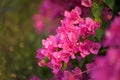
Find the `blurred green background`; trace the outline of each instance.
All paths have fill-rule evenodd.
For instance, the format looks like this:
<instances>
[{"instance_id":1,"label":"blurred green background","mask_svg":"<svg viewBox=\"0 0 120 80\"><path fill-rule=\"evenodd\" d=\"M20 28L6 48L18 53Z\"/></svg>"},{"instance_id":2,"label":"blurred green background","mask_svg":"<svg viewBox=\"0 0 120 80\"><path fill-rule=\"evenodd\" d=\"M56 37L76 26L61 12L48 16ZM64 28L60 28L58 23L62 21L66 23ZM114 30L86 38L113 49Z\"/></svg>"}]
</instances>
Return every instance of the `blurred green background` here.
<instances>
[{"instance_id":1,"label":"blurred green background","mask_svg":"<svg viewBox=\"0 0 120 80\"><path fill-rule=\"evenodd\" d=\"M40 5L41 1L42 0L0 0L0 80L27 80L31 77L35 75L36 75L42 78L42 80L44 80L44 75L45 77L46 78L52 76L47 72L51 72L46 68L40 68L37 64L37 59L35 58L36 50L41 47L41 40L44 36L36 34L35 30L34 29L32 18L33 15L38 12L38 6Z\"/></svg>"}]
</instances>

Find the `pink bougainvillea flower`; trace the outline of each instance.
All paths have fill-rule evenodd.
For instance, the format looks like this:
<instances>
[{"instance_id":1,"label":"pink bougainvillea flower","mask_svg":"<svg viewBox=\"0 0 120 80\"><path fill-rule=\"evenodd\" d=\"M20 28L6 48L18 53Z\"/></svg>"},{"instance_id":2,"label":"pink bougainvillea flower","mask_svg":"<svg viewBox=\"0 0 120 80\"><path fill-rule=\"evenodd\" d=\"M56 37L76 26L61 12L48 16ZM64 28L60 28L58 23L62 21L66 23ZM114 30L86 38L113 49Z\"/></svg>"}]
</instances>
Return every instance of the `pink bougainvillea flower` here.
<instances>
[{"instance_id":1,"label":"pink bougainvillea flower","mask_svg":"<svg viewBox=\"0 0 120 80\"><path fill-rule=\"evenodd\" d=\"M112 19L113 14L111 10L110 9L110 8L105 7L102 12L102 16L101 16L104 21L108 21Z\"/></svg>"},{"instance_id":2,"label":"pink bougainvillea flower","mask_svg":"<svg viewBox=\"0 0 120 80\"><path fill-rule=\"evenodd\" d=\"M81 79L83 75L82 74L82 70L80 68L76 67L73 71L72 69L73 75L74 73L75 80L77 80Z\"/></svg>"},{"instance_id":3,"label":"pink bougainvillea flower","mask_svg":"<svg viewBox=\"0 0 120 80\"><path fill-rule=\"evenodd\" d=\"M92 7L92 0L81 0L81 5L85 6L86 7Z\"/></svg>"},{"instance_id":4,"label":"pink bougainvillea flower","mask_svg":"<svg viewBox=\"0 0 120 80\"><path fill-rule=\"evenodd\" d=\"M42 40L42 43L44 48L53 50L53 48L57 47L57 41L55 36L51 35L50 34L49 38L45 39L47 40Z\"/></svg>"},{"instance_id":5,"label":"pink bougainvillea flower","mask_svg":"<svg viewBox=\"0 0 120 80\"><path fill-rule=\"evenodd\" d=\"M65 11L64 15L66 19L66 22L67 20L69 24L70 23L74 24L78 23L78 22L80 18L81 13L82 13L80 8L78 7L74 7L76 8L71 11L72 12Z\"/></svg>"},{"instance_id":6,"label":"pink bougainvillea flower","mask_svg":"<svg viewBox=\"0 0 120 80\"><path fill-rule=\"evenodd\" d=\"M28 80L40 80L38 76L37 78L36 74L35 76L32 77Z\"/></svg>"},{"instance_id":7,"label":"pink bougainvillea flower","mask_svg":"<svg viewBox=\"0 0 120 80\"><path fill-rule=\"evenodd\" d=\"M106 30L105 35L106 33L105 39L103 43L104 46L113 46L120 47L120 24L119 20L120 22L120 17L116 17L113 21L110 26L110 29Z\"/></svg>"},{"instance_id":8,"label":"pink bougainvillea flower","mask_svg":"<svg viewBox=\"0 0 120 80\"><path fill-rule=\"evenodd\" d=\"M96 30L100 28L100 26L99 22L96 22L91 19L92 18L87 17L86 19L85 17L85 20L79 23L81 24L79 24L80 30L80 36L81 34L82 38L85 38L91 35L94 35L96 31Z\"/></svg>"},{"instance_id":9,"label":"pink bougainvillea flower","mask_svg":"<svg viewBox=\"0 0 120 80\"><path fill-rule=\"evenodd\" d=\"M90 52L94 54L98 54L99 48L100 50L101 44L99 43L96 42L92 43L90 48Z\"/></svg>"},{"instance_id":10,"label":"pink bougainvillea flower","mask_svg":"<svg viewBox=\"0 0 120 80\"><path fill-rule=\"evenodd\" d=\"M86 78L87 79L82 79L83 75L83 74L80 68L76 67L75 66L74 70L70 71L68 70L62 71L64 72L60 71L57 75L56 73L55 78L49 79L52 80L89 80Z\"/></svg>"},{"instance_id":11,"label":"pink bougainvillea flower","mask_svg":"<svg viewBox=\"0 0 120 80\"><path fill-rule=\"evenodd\" d=\"M120 73L120 49L118 48L110 48L109 50L108 48L107 55L103 57L98 57L95 59L95 63L93 64L91 69L92 69L90 73L91 77L91 79L96 80L120 80L120 75L119 77Z\"/></svg>"},{"instance_id":12,"label":"pink bougainvillea flower","mask_svg":"<svg viewBox=\"0 0 120 80\"><path fill-rule=\"evenodd\" d=\"M62 80L75 80L74 75L72 73L68 71L64 71L64 78L63 76Z\"/></svg>"},{"instance_id":13,"label":"pink bougainvillea flower","mask_svg":"<svg viewBox=\"0 0 120 80\"><path fill-rule=\"evenodd\" d=\"M82 70L81 72L80 68L76 67L73 71L72 69L72 72L66 71L64 71L64 75L62 79L63 80L81 80L82 76Z\"/></svg>"},{"instance_id":14,"label":"pink bougainvillea flower","mask_svg":"<svg viewBox=\"0 0 120 80\"><path fill-rule=\"evenodd\" d=\"M101 45L100 44L100 43L91 42L90 40L85 40L83 44L83 42L81 42L79 47L80 53L81 56L84 57L90 54L90 53L97 54L99 50Z\"/></svg>"},{"instance_id":15,"label":"pink bougainvillea flower","mask_svg":"<svg viewBox=\"0 0 120 80\"><path fill-rule=\"evenodd\" d=\"M42 20L42 16L41 16L38 14L34 15L33 17L35 29L38 34L40 34L44 28L44 24Z\"/></svg>"}]
</instances>

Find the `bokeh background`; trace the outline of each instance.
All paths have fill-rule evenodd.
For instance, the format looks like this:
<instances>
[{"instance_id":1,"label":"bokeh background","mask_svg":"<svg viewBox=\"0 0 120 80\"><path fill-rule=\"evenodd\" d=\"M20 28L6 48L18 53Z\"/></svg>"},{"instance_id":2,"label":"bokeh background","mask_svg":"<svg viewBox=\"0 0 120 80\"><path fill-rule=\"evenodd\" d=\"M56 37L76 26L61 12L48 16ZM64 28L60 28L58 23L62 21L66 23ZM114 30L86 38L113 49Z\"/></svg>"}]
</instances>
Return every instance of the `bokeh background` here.
<instances>
[{"instance_id":1,"label":"bokeh background","mask_svg":"<svg viewBox=\"0 0 120 80\"><path fill-rule=\"evenodd\" d=\"M45 35L48 34L47 30L49 30L48 26L46 30L46 31L42 33L43 34L38 34L36 33L34 24L33 17L35 14L39 13L40 9L37 8L43 3L41 2L46 0L0 0L0 80L29 80L31 77L36 76L40 77L41 80L49 80L49 78L53 77L50 70L46 67L39 67L37 63L38 61L40 61L35 58L36 54L36 50L41 47L41 40L47 37L49 35ZM58 20L62 18L63 18L63 14L60 7L60 13L59 10L56 6L56 10L55 8L54 10L49 12L53 12L54 18L53 19L55 19L55 21L53 20L53 22L50 18L50 21L54 23L57 19ZM97 12L98 14L93 15L96 19L99 18L98 21L100 18L101 14L102 7L96 7L94 4L93 9L95 9L92 13L96 13ZM120 10L119 0L116 0L115 4L113 11L113 16L115 16ZM75 5L72 6L63 2L60 0L62 4L65 4L69 11L69 7L71 10ZM100 33L99 31L97 35L96 33L98 39L101 39L103 35L102 29ZM85 59L83 59L82 61L81 59L80 67L83 67L84 70L85 66ZM110 21L106 22L103 22L103 25L101 25L105 27L110 25ZM48 20L48 24L46 20L46 22L45 26L48 25L51 27L51 25L49 24L52 24L52 27L57 25L56 24L54 25L52 23L49 23L49 18ZM86 58L89 61L94 57L90 55L90 56ZM74 67L79 63L75 63L75 61L72 61L74 65L71 66ZM58 15L54 14L54 12L55 11L57 11L58 9L58 12L57 13L62 15ZM101 9L101 10L97 11L96 9ZM57 18L55 17L60 16L61 17ZM49 14L48 17L52 15L50 14ZM63 12L64 10L64 5L63 7ZM72 3L72 0L69 2ZM113 3L111 2L106 2L109 3ZM111 0L109 1L113 1L113 2L115 1ZM60 1L57 0L54 1ZM50 10L49 9L45 9L48 10ZM66 1L68 0L63 0ZM100 0L95 0L98 1ZM51 10L51 6L50 9Z\"/></svg>"},{"instance_id":2,"label":"bokeh background","mask_svg":"<svg viewBox=\"0 0 120 80\"><path fill-rule=\"evenodd\" d=\"M44 68L40 68L37 64L37 59L35 58L36 50L41 47L41 39L45 37L46 36L40 35L39 35L35 32L33 23L32 18L34 14L38 12L38 6L40 5L41 1L42 0L0 0L0 80L27 80L31 77L35 75L39 76L42 80L44 80L44 78L48 78L51 77L49 69L45 67Z\"/></svg>"}]
</instances>

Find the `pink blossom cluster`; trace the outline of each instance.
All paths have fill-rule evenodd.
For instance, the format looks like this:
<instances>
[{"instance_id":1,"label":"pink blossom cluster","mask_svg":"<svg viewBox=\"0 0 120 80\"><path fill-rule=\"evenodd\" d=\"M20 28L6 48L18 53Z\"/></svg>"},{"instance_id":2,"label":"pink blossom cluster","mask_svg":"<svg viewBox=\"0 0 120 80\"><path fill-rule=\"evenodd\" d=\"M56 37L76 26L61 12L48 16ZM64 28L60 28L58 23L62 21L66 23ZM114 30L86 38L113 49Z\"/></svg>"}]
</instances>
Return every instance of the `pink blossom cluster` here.
<instances>
[{"instance_id":1,"label":"pink blossom cluster","mask_svg":"<svg viewBox=\"0 0 120 80\"><path fill-rule=\"evenodd\" d=\"M42 15L44 15L52 19L53 17L53 19L60 16L64 16L63 15L64 10L70 10L76 6L78 6L83 9L85 9L82 7L85 7L87 9L91 7L92 7L92 0L69 0L71 1L67 0L61 0L63 1L59 0L44 0L40 6L39 9Z\"/></svg>"},{"instance_id":2,"label":"pink blossom cluster","mask_svg":"<svg viewBox=\"0 0 120 80\"><path fill-rule=\"evenodd\" d=\"M70 59L76 59L76 54L84 58L85 57L90 54L97 54L100 48L100 43L96 42L94 42L88 39L89 36L94 36L95 33L98 28L99 30L100 25L99 23L93 20L89 17L85 18L80 17L81 13L81 9L79 7L75 7L71 12L65 11L64 16L65 16L64 20L61 20L61 25L62 26L58 27L56 35L50 35L46 40L42 40L42 48L38 49L37 52L36 58L38 58L40 60L38 64L40 65L38 66L44 66L46 65L53 70L53 73L56 74L61 70L62 66L63 63L68 64L66 63L70 62Z\"/></svg>"},{"instance_id":3,"label":"pink blossom cluster","mask_svg":"<svg viewBox=\"0 0 120 80\"><path fill-rule=\"evenodd\" d=\"M80 15L86 17L90 15L90 7L92 7L92 0L43 0L43 1L39 8L39 13L34 15L33 18L36 32L39 34L39 33L43 32L43 30L50 33L53 33L54 30L54 33L57 27L56 26L60 25L59 22L59 20L63 18L64 16L63 17L64 13L62 13L66 10L70 10L74 8L76 6L80 7L82 10L82 14Z\"/></svg>"},{"instance_id":4,"label":"pink blossom cluster","mask_svg":"<svg viewBox=\"0 0 120 80\"><path fill-rule=\"evenodd\" d=\"M83 73L82 72L80 68L76 67L75 69L71 71L65 70L65 71L58 74L58 76L57 74L55 78L51 79L52 80L81 80L82 78Z\"/></svg>"},{"instance_id":5,"label":"pink blossom cluster","mask_svg":"<svg viewBox=\"0 0 120 80\"><path fill-rule=\"evenodd\" d=\"M112 23L111 24L109 29L107 30L104 45L105 46L110 47L107 50L107 52L105 56L103 56L95 58L95 62L91 64L88 64L87 66L88 70L90 70L90 72L89 72L92 80L120 80L120 17L116 17Z\"/></svg>"},{"instance_id":6,"label":"pink blossom cluster","mask_svg":"<svg viewBox=\"0 0 120 80\"><path fill-rule=\"evenodd\" d=\"M104 43L103 41L104 46L115 46L113 47L117 46L115 47L120 47L120 17L116 17L112 23L111 22L110 29L106 30L105 37L106 35L105 39Z\"/></svg>"},{"instance_id":7,"label":"pink blossom cluster","mask_svg":"<svg viewBox=\"0 0 120 80\"><path fill-rule=\"evenodd\" d=\"M97 57L94 64L92 65L92 69L90 73L91 77L92 80L120 80L120 47L119 49L117 48L110 48L109 50L108 48L107 55L104 57Z\"/></svg>"}]
</instances>

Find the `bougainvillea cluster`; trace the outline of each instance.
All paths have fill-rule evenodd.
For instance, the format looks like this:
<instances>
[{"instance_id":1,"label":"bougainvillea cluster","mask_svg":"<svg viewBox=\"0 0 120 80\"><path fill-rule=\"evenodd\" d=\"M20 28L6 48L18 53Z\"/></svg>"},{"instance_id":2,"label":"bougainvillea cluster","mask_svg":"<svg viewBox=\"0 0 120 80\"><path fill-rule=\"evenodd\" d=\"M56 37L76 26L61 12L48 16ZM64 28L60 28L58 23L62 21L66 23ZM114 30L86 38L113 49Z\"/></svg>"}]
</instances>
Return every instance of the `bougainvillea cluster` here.
<instances>
[{"instance_id":1,"label":"bougainvillea cluster","mask_svg":"<svg viewBox=\"0 0 120 80\"><path fill-rule=\"evenodd\" d=\"M107 55L103 57L99 57L95 58L95 62L91 64L93 65L92 66L90 74L92 80L120 80L120 49L118 48L109 48L107 52Z\"/></svg>"},{"instance_id":2,"label":"bougainvillea cluster","mask_svg":"<svg viewBox=\"0 0 120 80\"><path fill-rule=\"evenodd\" d=\"M111 11L113 11L113 6L109 5L107 1L105 0L96 1L88 0L70 0L72 1L64 0L63 2L59 0L47 0L44 2L43 0L43 4L40 8L42 13L35 16L34 15L35 25L42 26L39 30L43 29L45 19L49 18L50 22L53 18L53 23L57 26L58 22L55 23L55 20L60 20L61 16L64 17L60 22L59 27L57 27L56 32L54 35L49 35L48 38L42 40L42 46L41 48L37 50L36 58L39 60L38 65L42 67L45 66L49 67L54 75L54 78L50 79L51 80L120 80L120 18L119 16L113 17L115 14ZM77 65L73 64L73 60L77 60ZM55 9L52 11L53 6ZM65 4L62 7L61 4ZM114 5L113 3L110 4ZM45 14L46 18L44 16ZM47 7L50 6L49 8ZM110 28L109 26L110 23Z\"/></svg>"},{"instance_id":3,"label":"bougainvillea cluster","mask_svg":"<svg viewBox=\"0 0 120 80\"><path fill-rule=\"evenodd\" d=\"M80 15L86 17L90 15L90 8L92 5L92 0L61 0L63 1L59 0L43 0L41 5L39 7L39 13L34 15L33 18L36 32L39 34L40 33L44 33L43 31L50 33L52 33L54 30L54 33L58 25L61 25L59 24L60 18L61 20L64 16L64 11L66 10L70 11L72 9L76 6L80 7L82 10L82 15Z\"/></svg>"},{"instance_id":4,"label":"bougainvillea cluster","mask_svg":"<svg viewBox=\"0 0 120 80\"><path fill-rule=\"evenodd\" d=\"M109 47L107 51L106 56L103 57L99 57L95 58L95 62L88 66L92 66L91 69L91 70L90 74L92 79L95 80L120 80L120 24L119 20L120 22L120 17L116 17L112 23L111 22L110 30L109 28L106 32L106 35L104 43L106 43L105 46ZM88 69L90 69L89 67Z\"/></svg>"},{"instance_id":5,"label":"bougainvillea cluster","mask_svg":"<svg viewBox=\"0 0 120 80\"><path fill-rule=\"evenodd\" d=\"M101 25L97 22L88 17L86 18L84 18L80 17L81 13L82 13L80 8L79 7L75 7L71 12L65 11L65 16L64 20L61 20L61 25L62 26L58 27L56 35L50 35L46 40L42 40L42 43L43 47L37 50L37 58L40 59L39 65L42 66L46 65L52 69L53 69L53 73L57 73L61 70L62 66L62 63L66 63L66 64L71 60L69 59L74 59L77 57L74 55L78 54L82 57L85 57L91 53L96 54L97 54L99 49L100 49L100 43L91 41L88 39L86 38L90 36L94 36L94 35L96 31L100 26ZM44 58L46 58L48 59L47 62L46 62Z\"/></svg>"}]
</instances>

